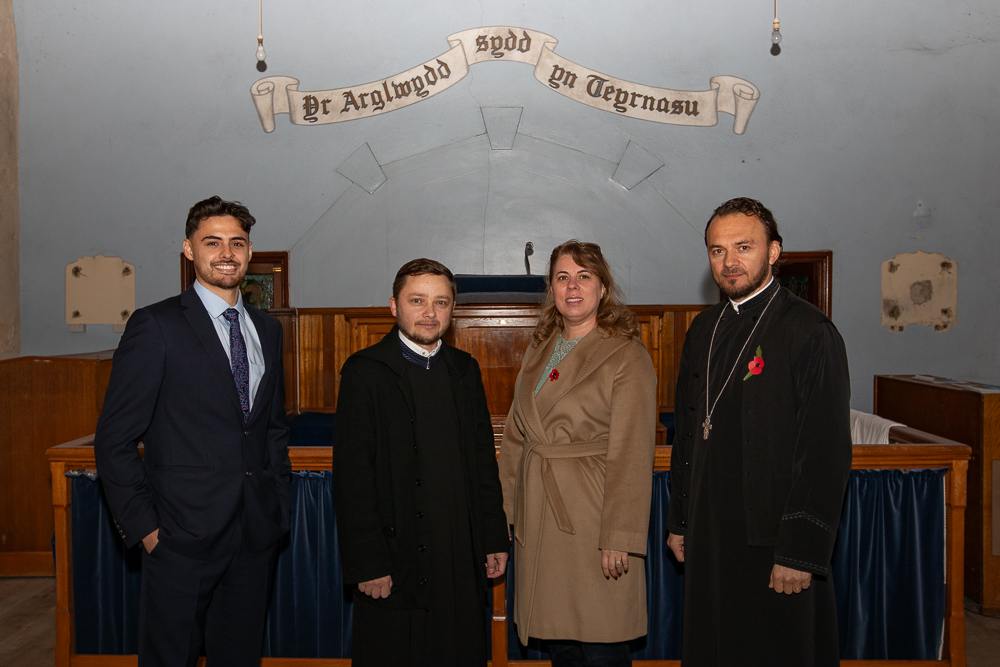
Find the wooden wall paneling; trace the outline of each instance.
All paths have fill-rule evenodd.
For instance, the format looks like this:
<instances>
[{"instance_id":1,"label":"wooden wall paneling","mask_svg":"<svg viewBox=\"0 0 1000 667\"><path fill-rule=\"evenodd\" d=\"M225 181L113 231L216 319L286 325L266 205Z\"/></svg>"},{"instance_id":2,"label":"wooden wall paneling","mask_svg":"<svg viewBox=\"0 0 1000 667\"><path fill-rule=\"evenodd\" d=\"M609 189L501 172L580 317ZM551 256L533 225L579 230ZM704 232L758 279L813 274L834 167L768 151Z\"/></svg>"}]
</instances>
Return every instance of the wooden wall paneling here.
<instances>
[{"instance_id":1,"label":"wooden wall paneling","mask_svg":"<svg viewBox=\"0 0 1000 667\"><path fill-rule=\"evenodd\" d=\"M657 392L658 412L662 411L662 402L660 398L664 384L663 376L661 371L662 361L662 330L664 313L662 307L637 306L632 308L640 328L640 337L650 356L658 379Z\"/></svg>"},{"instance_id":2,"label":"wooden wall paneling","mask_svg":"<svg viewBox=\"0 0 1000 667\"><path fill-rule=\"evenodd\" d=\"M342 349L343 343L338 326L338 321L342 317L334 313L324 312L322 315L323 345L320 371L322 375L321 379L322 393L320 401L314 410L322 412L336 412L337 388L339 384L339 378L340 366L337 362L337 351Z\"/></svg>"},{"instance_id":3,"label":"wooden wall paneling","mask_svg":"<svg viewBox=\"0 0 1000 667\"><path fill-rule=\"evenodd\" d=\"M686 333L695 317L703 310L709 306L666 306L665 321L672 321L672 327L665 326L662 336L665 357L662 368L661 383L661 412L673 412L675 408L675 398L676 384Z\"/></svg>"},{"instance_id":4,"label":"wooden wall paneling","mask_svg":"<svg viewBox=\"0 0 1000 667\"><path fill-rule=\"evenodd\" d=\"M673 412L676 373L675 366L675 326L676 314L671 311L663 311L660 327L660 339L659 364L657 368L659 383L658 399L659 403L659 412Z\"/></svg>"},{"instance_id":5,"label":"wooden wall paneling","mask_svg":"<svg viewBox=\"0 0 1000 667\"><path fill-rule=\"evenodd\" d=\"M15 457L14 447L16 443L22 443L26 438L26 424L22 421L24 401L20 396L26 391L21 387L23 372L21 367L25 362L21 359L0 360L0 549L14 536L16 511L15 506L16 499L12 479L15 475L14 461ZM4 566L0 560L0 574L11 565ZM5 552L0 550L0 558L4 557Z\"/></svg>"},{"instance_id":6,"label":"wooden wall paneling","mask_svg":"<svg viewBox=\"0 0 1000 667\"><path fill-rule=\"evenodd\" d=\"M372 308L369 312L357 313L345 313L351 337L351 345L348 355L366 348L380 341L395 326L395 320L388 308Z\"/></svg>"},{"instance_id":7,"label":"wooden wall paneling","mask_svg":"<svg viewBox=\"0 0 1000 667\"><path fill-rule=\"evenodd\" d=\"M464 308L456 313L447 341L458 348L470 353L480 365L490 413L504 421L512 404L516 380L524 354L532 342L532 336L538 320L538 308L527 306L485 306Z\"/></svg>"},{"instance_id":8,"label":"wooden wall paneling","mask_svg":"<svg viewBox=\"0 0 1000 667\"><path fill-rule=\"evenodd\" d=\"M324 353L324 318L319 314L307 309L299 309L297 321L298 331L298 358L299 406L302 411L316 411L322 408L323 403Z\"/></svg>"},{"instance_id":9,"label":"wooden wall paneling","mask_svg":"<svg viewBox=\"0 0 1000 667\"><path fill-rule=\"evenodd\" d=\"M338 354L337 367L333 369L332 388L335 393L339 392L340 369L349 356L378 342L390 332L396 321L388 307L374 307L359 309L348 309L338 316L344 318L346 330L346 348L342 343Z\"/></svg>"},{"instance_id":10,"label":"wooden wall paneling","mask_svg":"<svg viewBox=\"0 0 1000 667\"><path fill-rule=\"evenodd\" d=\"M337 350L343 346L343 341L338 341L337 315L328 309L300 309L298 313L299 321L299 409L304 412L335 412L337 408L336 386L339 369L336 365Z\"/></svg>"},{"instance_id":11,"label":"wooden wall paneling","mask_svg":"<svg viewBox=\"0 0 1000 667\"><path fill-rule=\"evenodd\" d=\"M670 398L669 406L671 413L677 409L676 400L676 379L679 372L683 349L683 345L689 325L693 319L688 312L683 311L675 313L674 328L673 337L674 341L673 356L673 366L671 374L673 381L669 394Z\"/></svg>"},{"instance_id":12,"label":"wooden wall paneling","mask_svg":"<svg viewBox=\"0 0 1000 667\"><path fill-rule=\"evenodd\" d=\"M299 402L297 408L302 411L335 412L340 369L349 355L377 342L390 331L395 322L388 308L368 307L340 309L297 309L298 357L297 362ZM482 367L491 414L506 417L521 359L530 342L532 332L537 322L540 307L530 304L471 304L456 307L446 341L473 354ZM659 379L659 408L661 412L672 412L677 369L685 333L692 320L705 306L672 306L653 305L633 307Z\"/></svg>"},{"instance_id":13,"label":"wooden wall paneling","mask_svg":"<svg viewBox=\"0 0 1000 667\"><path fill-rule=\"evenodd\" d=\"M377 343L390 331L395 324L395 319L391 314L390 308L385 307L374 307L359 309L350 309L343 312L348 328L350 346L348 350L348 355Z\"/></svg>"},{"instance_id":14,"label":"wooden wall paneling","mask_svg":"<svg viewBox=\"0 0 1000 667\"><path fill-rule=\"evenodd\" d=\"M333 405L335 406L339 397L340 371L350 354L352 354L350 344L351 337L349 325L345 316L341 314L334 315L333 324L335 333L336 349L334 355L334 376L331 383L331 388L333 392Z\"/></svg>"},{"instance_id":15,"label":"wooden wall paneling","mask_svg":"<svg viewBox=\"0 0 1000 667\"><path fill-rule=\"evenodd\" d=\"M298 382L297 347L298 343L297 316L295 309L289 308L273 308L265 311L280 322L283 333L283 344L282 357L284 373L285 403L285 410L296 414L299 410L298 397Z\"/></svg>"},{"instance_id":16,"label":"wooden wall paneling","mask_svg":"<svg viewBox=\"0 0 1000 667\"><path fill-rule=\"evenodd\" d=\"M94 431L112 363L105 352L84 358L50 357L22 357L0 361L0 404L3 418L0 427L0 576L51 576L53 572L51 544L53 521L49 467L44 454L48 448Z\"/></svg>"}]
</instances>

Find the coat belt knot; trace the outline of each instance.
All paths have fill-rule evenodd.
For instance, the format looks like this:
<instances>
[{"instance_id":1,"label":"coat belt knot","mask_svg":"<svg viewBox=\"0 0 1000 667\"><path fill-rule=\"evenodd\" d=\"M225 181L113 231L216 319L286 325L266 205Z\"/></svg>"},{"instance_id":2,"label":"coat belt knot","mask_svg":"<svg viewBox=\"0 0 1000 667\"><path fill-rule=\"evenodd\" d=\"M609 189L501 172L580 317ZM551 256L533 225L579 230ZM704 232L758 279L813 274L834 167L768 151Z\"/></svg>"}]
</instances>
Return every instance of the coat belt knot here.
<instances>
[{"instance_id":1,"label":"coat belt knot","mask_svg":"<svg viewBox=\"0 0 1000 667\"><path fill-rule=\"evenodd\" d=\"M554 444L538 442L525 444L518 466L516 489L514 536L519 545L524 546L524 538L523 533L525 520L526 492L526 481L530 460L534 456L541 459L541 474L545 496L553 510L557 526L560 530L569 534L576 534L573 527L548 460L578 458L606 454L608 450L608 438L593 441Z\"/></svg>"}]
</instances>

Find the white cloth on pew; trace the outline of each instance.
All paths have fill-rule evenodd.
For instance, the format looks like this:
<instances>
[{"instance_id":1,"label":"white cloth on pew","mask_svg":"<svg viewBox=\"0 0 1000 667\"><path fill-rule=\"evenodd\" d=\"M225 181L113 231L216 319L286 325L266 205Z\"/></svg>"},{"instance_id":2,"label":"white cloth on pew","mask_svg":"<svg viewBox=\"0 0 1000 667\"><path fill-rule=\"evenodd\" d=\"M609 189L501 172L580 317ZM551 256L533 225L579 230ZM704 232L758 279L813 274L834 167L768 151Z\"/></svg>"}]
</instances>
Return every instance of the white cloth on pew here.
<instances>
[{"instance_id":1,"label":"white cloth on pew","mask_svg":"<svg viewBox=\"0 0 1000 667\"><path fill-rule=\"evenodd\" d=\"M896 425L905 426L904 424L894 422L872 414L851 409L850 413L852 444L889 444L888 434L891 427Z\"/></svg>"}]
</instances>

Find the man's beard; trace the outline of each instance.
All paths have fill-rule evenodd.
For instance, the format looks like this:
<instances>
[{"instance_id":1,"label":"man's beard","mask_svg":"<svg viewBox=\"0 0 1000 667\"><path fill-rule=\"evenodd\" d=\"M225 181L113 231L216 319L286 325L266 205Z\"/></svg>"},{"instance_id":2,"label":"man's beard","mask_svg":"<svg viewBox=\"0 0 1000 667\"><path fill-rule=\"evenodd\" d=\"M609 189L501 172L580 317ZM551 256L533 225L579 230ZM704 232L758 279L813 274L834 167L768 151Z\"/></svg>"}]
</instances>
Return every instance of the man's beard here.
<instances>
[{"instance_id":1,"label":"man's beard","mask_svg":"<svg viewBox=\"0 0 1000 667\"><path fill-rule=\"evenodd\" d=\"M396 321L400 329L407 338L416 343L422 345L433 345L437 343L446 331L446 327L441 328L433 334L425 334L418 330L410 328L402 322Z\"/></svg>"},{"instance_id":2,"label":"man's beard","mask_svg":"<svg viewBox=\"0 0 1000 667\"><path fill-rule=\"evenodd\" d=\"M731 287L728 283L726 274L721 275L717 283L723 294L730 300L737 301L742 299L752 294L764 285L770 276L769 270L771 266L765 261L754 275L750 276L748 281L743 287Z\"/></svg>"},{"instance_id":3,"label":"man's beard","mask_svg":"<svg viewBox=\"0 0 1000 667\"><path fill-rule=\"evenodd\" d=\"M246 266L234 261L232 262L217 262L209 265L203 276L196 265L196 273L203 283L225 289L231 289L242 284L246 273ZM235 264L237 267L237 273L233 274L223 274L215 271L215 264Z\"/></svg>"}]
</instances>

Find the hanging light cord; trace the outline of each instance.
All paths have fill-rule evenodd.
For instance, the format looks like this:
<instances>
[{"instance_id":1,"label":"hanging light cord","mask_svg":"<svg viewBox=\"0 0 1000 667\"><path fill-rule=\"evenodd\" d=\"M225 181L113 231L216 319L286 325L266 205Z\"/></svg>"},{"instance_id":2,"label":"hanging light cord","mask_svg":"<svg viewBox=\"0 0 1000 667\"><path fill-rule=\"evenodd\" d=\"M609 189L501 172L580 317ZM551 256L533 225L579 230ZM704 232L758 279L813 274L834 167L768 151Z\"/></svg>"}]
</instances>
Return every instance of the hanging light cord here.
<instances>
[{"instance_id":1,"label":"hanging light cord","mask_svg":"<svg viewBox=\"0 0 1000 667\"><path fill-rule=\"evenodd\" d=\"M258 41L260 45L263 41L262 30L262 0L259 0L259 28ZM775 8L776 6L776 0L775 1Z\"/></svg>"},{"instance_id":2,"label":"hanging light cord","mask_svg":"<svg viewBox=\"0 0 1000 667\"><path fill-rule=\"evenodd\" d=\"M777 13L777 0L774 0L774 12L773 31L771 36L772 48L772 54L777 55L780 51L780 47L778 46L781 41L780 24Z\"/></svg>"},{"instance_id":3,"label":"hanging light cord","mask_svg":"<svg viewBox=\"0 0 1000 667\"><path fill-rule=\"evenodd\" d=\"M256 57L258 61L258 70L263 72L266 68L265 60L266 58L266 53L263 46L262 23L262 0L258 0L259 19L259 23L258 46L256 52Z\"/></svg>"}]
</instances>

